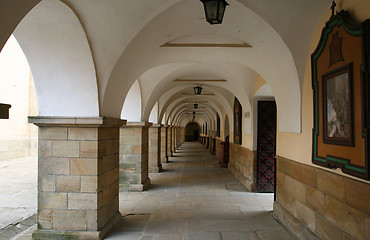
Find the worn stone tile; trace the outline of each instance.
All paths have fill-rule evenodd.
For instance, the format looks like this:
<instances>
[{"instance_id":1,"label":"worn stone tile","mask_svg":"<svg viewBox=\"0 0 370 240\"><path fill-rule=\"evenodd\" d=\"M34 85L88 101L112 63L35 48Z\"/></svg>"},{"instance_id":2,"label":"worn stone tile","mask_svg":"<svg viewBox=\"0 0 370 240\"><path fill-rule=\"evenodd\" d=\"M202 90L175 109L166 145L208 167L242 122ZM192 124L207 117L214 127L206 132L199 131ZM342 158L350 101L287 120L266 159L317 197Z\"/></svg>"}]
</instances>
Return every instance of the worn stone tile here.
<instances>
[{"instance_id":1,"label":"worn stone tile","mask_svg":"<svg viewBox=\"0 0 370 240\"><path fill-rule=\"evenodd\" d=\"M70 176L72 175L67 176L61 175L63 176L57 176L56 179L56 188L58 192L80 192L80 176Z\"/></svg>"},{"instance_id":2,"label":"worn stone tile","mask_svg":"<svg viewBox=\"0 0 370 240\"><path fill-rule=\"evenodd\" d=\"M84 211L68 210L57 210L53 211L53 225L56 229L65 230L69 230L73 231L76 230L83 231L87 229L86 222L86 212Z\"/></svg>"},{"instance_id":3,"label":"worn stone tile","mask_svg":"<svg viewBox=\"0 0 370 240\"><path fill-rule=\"evenodd\" d=\"M98 129L96 128L68 128L68 139L71 140L97 140L98 138Z\"/></svg>"},{"instance_id":4,"label":"worn stone tile","mask_svg":"<svg viewBox=\"0 0 370 240\"><path fill-rule=\"evenodd\" d=\"M344 181L345 185L346 195L345 197L347 204L355 208L368 214L370 214L370 206L369 202L370 196L370 184L362 182L347 178L346 177Z\"/></svg>"},{"instance_id":5,"label":"worn stone tile","mask_svg":"<svg viewBox=\"0 0 370 240\"><path fill-rule=\"evenodd\" d=\"M315 168L310 166L307 166L303 164L301 164L302 172L302 179L301 177L302 182L314 188L316 188L317 184L317 180Z\"/></svg>"},{"instance_id":6,"label":"worn stone tile","mask_svg":"<svg viewBox=\"0 0 370 240\"><path fill-rule=\"evenodd\" d=\"M98 185L97 180L98 182L98 177L96 176L81 176L81 192L90 193L98 192L97 191Z\"/></svg>"},{"instance_id":7,"label":"worn stone tile","mask_svg":"<svg viewBox=\"0 0 370 240\"><path fill-rule=\"evenodd\" d=\"M38 208L41 209L67 209L67 193L57 193L43 192L39 192L38 197Z\"/></svg>"},{"instance_id":8,"label":"worn stone tile","mask_svg":"<svg viewBox=\"0 0 370 240\"><path fill-rule=\"evenodd\" d=\"M98 166L97 159L93 158L71 158L70 161L70 174L75 175L97 175L98 173Z\"/></svg>"},{"instance_id":9,"label":"worn stone tile","mask_svg":"<svg viewBox=\"0 0 370 240\"><path fill-rule=\"evenodd\" d=\"M256 232L258 236L261 240L291 240L295 239L284 230L280 230L278 231L258 231Z\"/></svg>"},{"instance_id":10,"label":"worn stone tile","mask_svg":"<svg viewBox=\"0 0 370 240\"><path fill-rule=\"evenodd\" d=\"M222 238L224 240L259 240L259 239L256 234L257 233L253 231L251 232L221 232Z\"/></svg>"},{"instance_id":11,"label":"worn stone tile","mask_svg":"<svg viewBox=\"0 0 370 240\"><path fill-rule=\"evenodd\" d=\"M191 232L186 234L186 240L205 240L203 239L212 240L220 240L220 233L216 232L197 232L193 233Z\"/></svg>"},{"instance_id":12,"label":"worn stone tile","mask_svg":"<svg viewBox=\"0 0 370 240\"><path fill-rule=\"evenodd\" d=\"M53 141L53 156L56 157L79 157L80 152L79 141L59 141L55 140L57 141Z\"/></svg>"},{"instance_id":13,"label":"worn stone tile","mask_svg":"<svg viewBox=\"0 0 370 240\"><path fill-rule=\"evenodd\" d=\"M365 239L365 217L363 213L333 198L326 196L325 213L326 218L336 223L340 227L356 238L361 239Z\"/></svg>"},{"instance_id":14,"label":"worn stone tile","mask_svg":"<svg viewBox=\"0 0 370 240\"><path fill-rule=\"evenodd\" d=\"M97 195L94 193L68 193L68 209L97 209L98 205L97 204Z\"/></svg>"},{"instance_id":15,"label":"worn stone tile","mask_svg":"<svg viewBox=\"0 0 370 240\"><path fill-rule=\"evenodd\" d=\"M65 127L39 127L38 138L38 139L43 140L67 140L67 128Z\"/></svg>"},{"instance_id":16,"label":"worn stone tile","mask_svg":"<svg viewBox=\"0 0 370 240\"><path fill-rule=\"evenodd\" d=\"M307 205L314 210L322 214L322 215L324 214L325 206L325 195L321 192L311 187L307 186Z\"/></svg>"},{"instance_id":17,"label":"worn stone tile","mask_svg":"<svg viewBox=\"0 0 370 240\"><path fill-rule=\"evenodd\" d=\"M326 219L322 216L320 214L316 214L315 231L316 235L321 239L334 240L340 240L341 238L341 230Z\"/></svg>"},{"instance_id":18,"label":"worn stone tile","mask_svg":"<svg viewBox=\"0 0 370 240\"><path fill-rule=\"evenodd\" d=\"M317 189L325 194L327 194L340 200L345 200L345 188L344 179L343 177L333 173L319 169L316 169L317 175Z\"/></svg>"},{"instance_id":19,"label":"worn stone tile","mask_svg":"<svg viewBox=\"0 0 370 240\"><path fill-rule=\"evenodd\" d=\"M284 183L286 191L289 195L302 202L302 203L306 203L306 186L302 183L295 179L289 176L285 176L285 183Z\"/></svg>"}]
</instances>

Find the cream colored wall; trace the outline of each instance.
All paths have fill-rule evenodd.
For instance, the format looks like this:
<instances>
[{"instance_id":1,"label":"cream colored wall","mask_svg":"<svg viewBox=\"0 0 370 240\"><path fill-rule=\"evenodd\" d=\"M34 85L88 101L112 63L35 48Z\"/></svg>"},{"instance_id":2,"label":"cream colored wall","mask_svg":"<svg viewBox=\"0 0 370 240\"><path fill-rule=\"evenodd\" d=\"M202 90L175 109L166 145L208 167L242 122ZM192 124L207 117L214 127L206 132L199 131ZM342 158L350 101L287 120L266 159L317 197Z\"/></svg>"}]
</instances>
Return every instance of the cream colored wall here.
<instances>
[{"instance_id":1,"label":"cream colored wall","mask_svg":"<svg viewBox=\"0 0 370 240\"><path fill-rule=\"evenodd\" d=\"M11 104L11 108L9 110L9 119L0 119L0 160L36 154L35 145L37 137L37 127L28 123L28 116L34 116L38 114L37 101L36 94L31 72L26 58L14 37L12 36L8 41L0 55L0 102L4 103Z\"/></svg>"},{"instance_id":2,"label":"cream colored wall","mask_svg":"<svg viewBox=\"0 0 370 240\"><path fill-rule=\"evenodd\" d=\"M309 165L314 165L311 163L312 145L313 112L313 94L311 84L311 54L315 49L320 39L322 29L327 21L329 20L331 14L331 10L327 10L322 17L317 26L314 32L311 43L309 53L306 60L306 66L304 78L304 82L302 100L302 133L292 133L278 132L277 137L277 155ZM368 18L370 18L370 1L366 0L343 0L341 1L337 1L337 10L339 11L343 9L350 11L353 17L359 21L363 21ZM329 170L344 175L338 168L337 170Z\"/></svg>"}]
</instances>

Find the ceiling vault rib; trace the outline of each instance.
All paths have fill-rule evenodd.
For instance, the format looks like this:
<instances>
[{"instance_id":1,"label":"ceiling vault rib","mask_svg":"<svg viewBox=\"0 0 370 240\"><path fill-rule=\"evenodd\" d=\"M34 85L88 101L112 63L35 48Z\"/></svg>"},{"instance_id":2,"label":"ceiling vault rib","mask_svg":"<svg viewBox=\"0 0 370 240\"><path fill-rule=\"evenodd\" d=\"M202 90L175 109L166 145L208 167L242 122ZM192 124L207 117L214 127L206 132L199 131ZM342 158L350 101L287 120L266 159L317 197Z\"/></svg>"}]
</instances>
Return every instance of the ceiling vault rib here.
<instances>
[{"instance_id":1,"label":"ceiling vault rib","mask_svg":"<svg viewBox=\"0 0 370 240\"><path fill-rule=\"evenodd\" d=\"M209 48L251 48L252 46L246 43L240 44L234 44L216 43L167 43L160 46L163 47L186 47Z\"/></svg>"},{"instance_id":2,"label":"ceiling vault rib","mask_svg":"<svg viewBox=\"0 0 370 240\"><path fill-rule=\"evenodd\" d=\"M179 82L228 82L224 79L176 79L172 81Z\"/></svg>"}]
</instances>

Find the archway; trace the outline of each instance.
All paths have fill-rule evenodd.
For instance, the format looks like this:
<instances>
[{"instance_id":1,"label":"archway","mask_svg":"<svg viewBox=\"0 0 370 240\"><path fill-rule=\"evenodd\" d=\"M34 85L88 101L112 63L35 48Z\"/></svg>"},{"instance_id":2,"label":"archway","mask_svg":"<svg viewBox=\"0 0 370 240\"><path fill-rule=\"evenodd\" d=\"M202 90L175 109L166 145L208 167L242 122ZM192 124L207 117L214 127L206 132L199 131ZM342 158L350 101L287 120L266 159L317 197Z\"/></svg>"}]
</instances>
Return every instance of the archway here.
<instances>
[{"instance_id":1,"label":"archway","mask_svg":"<svg viewBox=\"0 0 370 240\"><path fill-rule=\"evenodd\" d=\"M185 130L185 141L197 141L199 136L200 131L200 127L198 123L194 122L190 122L186 125Z\"/></svg>"}]
</instances>

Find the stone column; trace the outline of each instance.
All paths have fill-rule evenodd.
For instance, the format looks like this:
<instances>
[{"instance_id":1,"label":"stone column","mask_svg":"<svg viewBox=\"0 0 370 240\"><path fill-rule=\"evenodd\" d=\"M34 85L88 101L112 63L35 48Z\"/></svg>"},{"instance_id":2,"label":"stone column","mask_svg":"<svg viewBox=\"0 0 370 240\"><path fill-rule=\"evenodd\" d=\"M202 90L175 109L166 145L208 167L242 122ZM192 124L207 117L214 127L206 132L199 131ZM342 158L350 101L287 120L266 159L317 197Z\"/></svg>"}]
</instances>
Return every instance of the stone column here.
<instances>
[{"instance_id":1,"label":"stone column","mask_svg":"<svg viewBox=\"0 0 370 240\"><path fill-rule=\"evenodd\" d=\"M167 158L168 158L173 156L172 151L172 126L168 126L167 131ZM168 160L169 162L169 159Z\"/></svg>"},{"instance_id":2,"label":"stone column","mask_svg":"<svg viewBox=\"0 0 370 240\"><path fill-rule=\"evenodd\" d=\"M161 126L161 135L160 133L161 138L160 145L161 143L161 148L160 155L161 163L168 163L167 148L167 126L163 126L162 128Z\"/></svg>"},{"instance_id":3,"label":"stone column","mask_svg":"<svg viewBox=\"0 0 370 240\"><path fill-rule=\"evenodd\" d=\"M125 122L119 119L103 118L80 118L30 117L28 121L38 126L38 206L37 214L38 228L33 234L33 239L102 239L115 223L120 219L119 202L119 129Z\"/></svg>"},{"instance_id":4,"label":"stone column","mask_svg":"<svg viewBox=\"0 0 370 240\"><path fill-rule=\"evenodd\" d=\"M120 172L119 179L120 177L119 184L120 191L143 191L148 189L150 184L150 180L148 177L148 138L149 128L151 125L151 123L143 122L128 122L126 126L122 127L120 130L120 153L119 170Z\"/></svg>"},{"instance_id":5,"label":"stone column","mask_svg":"<svg viewBox=\"0 0 370 240\"><path fill-rule=\"evenodd\" d=\"M149 128L149 172L152 173L158 173L162 171L161 156L161 126L160 124L156 124Z\"/></svg>"},{"instance_id":6,"label":"stone column","mask_svg":"<svg viewBox=\"0 0 370 240\"><path fill-rule=\"evenodd\" d=\"M176 128L174 125L171 129L171 138L172 142L171 145L172 147L171 151L172 149L172 153L171 157L172 156L174 155L172 154L176 152Z\"/></svg>"}]
</instances>

